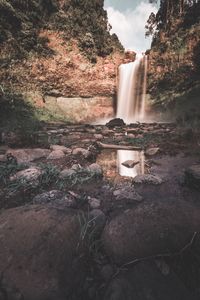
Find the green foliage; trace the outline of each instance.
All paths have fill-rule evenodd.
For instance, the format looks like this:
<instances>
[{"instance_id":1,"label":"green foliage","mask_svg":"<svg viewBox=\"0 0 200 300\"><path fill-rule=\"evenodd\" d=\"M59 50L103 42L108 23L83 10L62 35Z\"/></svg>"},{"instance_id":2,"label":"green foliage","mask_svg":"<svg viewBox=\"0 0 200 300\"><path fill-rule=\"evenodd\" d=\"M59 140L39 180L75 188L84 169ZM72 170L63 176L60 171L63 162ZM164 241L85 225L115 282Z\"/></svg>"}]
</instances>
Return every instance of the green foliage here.
<instances>
[{"instance_id":1,"label":"green foliage","mask_svg":"<svg viewBox=\"0 0 200 300\"><path fill-rule=\"evenodd\" d=\"M26 168L26 165L24 164L17 164L16 161L12 161L8 160L4 163L1 163L0 166L0 184L6 185L8 183L9 179L9 177L13 175L17 172L22 170Z\"/></svg>"}]
</instances>

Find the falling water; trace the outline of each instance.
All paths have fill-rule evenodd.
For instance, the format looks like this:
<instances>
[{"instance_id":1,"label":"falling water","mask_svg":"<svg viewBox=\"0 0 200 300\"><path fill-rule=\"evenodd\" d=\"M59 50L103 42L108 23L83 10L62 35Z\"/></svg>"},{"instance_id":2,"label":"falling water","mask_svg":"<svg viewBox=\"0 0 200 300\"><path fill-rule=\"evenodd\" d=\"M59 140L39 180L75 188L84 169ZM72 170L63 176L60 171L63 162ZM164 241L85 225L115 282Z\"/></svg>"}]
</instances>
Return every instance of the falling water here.
<instances>
[{"instance_id":1,"label":"falling water","mask_svg":"<svg viewBox=\"0 0 200 300\"><path fill-rule=\"evenodd\" d=\"M134 62L126 64L122 64L119 69L119 86L118 95L117 114L117 118L121 118L127 123L131 123L139 121L144 121L145 115L145 102L146 90L147 68L147 55L138 54Z\"/></svg>"}]
</instances>

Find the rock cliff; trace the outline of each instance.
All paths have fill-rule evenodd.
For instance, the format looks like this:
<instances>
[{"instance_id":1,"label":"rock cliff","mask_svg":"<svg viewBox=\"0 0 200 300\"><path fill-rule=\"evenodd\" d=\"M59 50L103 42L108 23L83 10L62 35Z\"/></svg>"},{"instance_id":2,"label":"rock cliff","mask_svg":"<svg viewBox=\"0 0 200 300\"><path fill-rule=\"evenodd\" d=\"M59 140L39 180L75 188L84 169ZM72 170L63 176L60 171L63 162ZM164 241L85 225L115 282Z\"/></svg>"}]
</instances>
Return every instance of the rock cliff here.
<instances>
[{"instance_id":1,"label":"rock cliff","mask_svg":"<svg viewBox=\"0 0 200 300\"><path fill-rule=\"evenodd\" d=\"M170 112L170 116L183 121L196 118L199 119L199 101L198 101L200 89L200 70L199 66L200 58L200 16L199 18L200 5L199 1L188 1L173 1L166 0L161 2L161 6L156 17L150 20L151 27L156 26L151 49L149 53L149 70L148 91L151 97L151 104L160 109ZM179 6L181 2L183 6Z\"/></svg>"},{"instance_id":2,"label":"rock cliff","mask_svg":"<svg viewBox=\"0 0 200 300\"><path fill-rule=\"evenodd\" d=\"M42 0L38 1L32 0L0 0L0 66L1 96L5 103L5 94L11 94L13 99L15 94L21 95L30 104L41 109L47 109L55 119L57 116L70 121L91 121L97 118L107 117L113 115L113 98L116 92L116 84L117 68L124 58L123 48L115 34L110 34L106 11L103 8L103 0L84 0L79 1L73 0ZM88 104L88 100L91 105L92 115ZM69 115L72 109L73 116ZM84 116L80 116L82 110Z\"/></svg>"}]
</instances>

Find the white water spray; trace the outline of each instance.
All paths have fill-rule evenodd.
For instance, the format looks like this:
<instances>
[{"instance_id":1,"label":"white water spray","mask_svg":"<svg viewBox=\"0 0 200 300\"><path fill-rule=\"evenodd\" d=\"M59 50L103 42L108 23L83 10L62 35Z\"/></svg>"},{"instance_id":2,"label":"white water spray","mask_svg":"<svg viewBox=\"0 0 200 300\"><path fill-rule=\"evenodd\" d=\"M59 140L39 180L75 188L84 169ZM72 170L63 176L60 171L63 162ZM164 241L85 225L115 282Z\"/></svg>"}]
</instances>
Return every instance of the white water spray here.
<instances>
[{"instance_id":1,"label":"white water spray","mask_svg":"<svg viewBox=\"0 0 200 300\"><path fill-rule=\"evenodd\" d=\"M147 69L147 55L138 54L134 62L126 64L122 64L119 69L119 85L118 94L117 113L116 117L121 118L127 123L131 123L139 121L144 121L145 115L145 105L146 91Z\"/></svg>"}]
</instances>

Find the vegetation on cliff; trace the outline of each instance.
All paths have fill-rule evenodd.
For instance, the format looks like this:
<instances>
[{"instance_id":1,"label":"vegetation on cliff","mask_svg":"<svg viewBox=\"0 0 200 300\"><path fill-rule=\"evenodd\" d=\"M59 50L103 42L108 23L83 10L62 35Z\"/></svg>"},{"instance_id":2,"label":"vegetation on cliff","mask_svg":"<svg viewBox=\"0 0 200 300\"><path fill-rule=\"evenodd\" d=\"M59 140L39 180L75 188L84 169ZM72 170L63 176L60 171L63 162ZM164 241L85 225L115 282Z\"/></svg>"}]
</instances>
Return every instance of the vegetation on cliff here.
<instances>
[{"instance_id":1,"label":"vegetation on cliff","mask_svg":"<svg viewBox=\"0 0 200 300\"><path fill-rule=\"evenodd\" d=\"M116 71L123 55L123 48L116 35L110 35L107 14L103 7L103 0L31 0L0 0L0 104L2 108L0 114L0 127L7 127L10 123L10 128L24 127L34 128L38 121L69 121L58 109L52 111L47 102L45 97L50 96L54 97L52 101L56 102L56 97L86 97L107 96L112 97L116 83ZM33 120L34 125L29 121Z\"/></svg>"},{"instance_id":2,"label":"vegetation on cliff","mask_svg":"<svg viewBox=\"0 0 200 300\"><path fill-rule=\"evenodd\" d=\"M18 58L21 56L26 56L31 50L45 55L52 54L50 49L47 46L48 39L41 38L39 35L41 29L62 31L63 35L66 40L73 38L77 39L81 50L94 62L96 61L96 56L107 56L115 50L124 50L116 35L110 35L108 28L108 23L107 14L103 7L103 0L87 1L83 1L69 0L65 1L57 0L42 0L38 1L32 0L0 0L0 44L2 49L1 53L1 57L8 58L6 54L3 50L5 48L9 49L9 58Z\"/></svg>"},{"instance_id":3,"label":"vegetation on cliff","mask_svg":"<svg viewBox=\"0 0 200 300\"><path fill-rule=\"evenodd\" d=\"M153 34L152 48L150 52L149 92L155 104L166 108L174 109L176 116L179 115L185 119L189 119L198 113L198 98L200 87L200 71L199 67L200 47L200 1L180 1L162 0L160 4L160 8L157 15L151 14L147 24L147 35Z\"/></svg>"}]
</instances>

